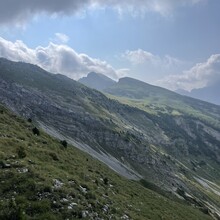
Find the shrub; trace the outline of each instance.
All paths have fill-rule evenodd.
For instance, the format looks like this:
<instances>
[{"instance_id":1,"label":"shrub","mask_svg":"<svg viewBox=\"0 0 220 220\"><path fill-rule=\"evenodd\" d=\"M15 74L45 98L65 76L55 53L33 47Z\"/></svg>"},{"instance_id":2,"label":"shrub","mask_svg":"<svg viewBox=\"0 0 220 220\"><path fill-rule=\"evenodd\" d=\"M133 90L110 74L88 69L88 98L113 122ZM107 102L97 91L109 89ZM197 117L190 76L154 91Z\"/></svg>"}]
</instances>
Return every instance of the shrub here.
<instances>
[{"instance_id":1,"label":"shrub","mask_svg":"<svg viewBox=\"0 0 220 220\"><path fill-rule=\"evenodd\" d=\"M21 146L18 148L17 149L17 154L20 159L25 158L27 155L25 151L25 148Z\"/></svg>"},{"instance_id":2,"label":"shrub","mask_svg":"<svg viewBox=\"0 0 220 220\"><path fill-rule=\"evenodd\" d=\"M31 123L32 123L32 119L30 118L28 118L28 122Z\"/></svg>"},{"instance_id":3,"label":"shrub","mask_svg":"<svg viewBox=\"0 0 220 220\"><path fill-rule=\"evenodd\" d=\"M59 159L56 153L52 152L49 153L49 154L51 158L55 161L59 161Z\"/></svg>"},{"instance_id":4,"label":"shrub","mask_svg":"<svg viewBox=\"0 0 220 220\"><path fill-rule=\"evenodd\" d=\"M108 185L108 178L104 178L104 180L103 180L105 185Z\"/></svg>"},{"instance_id":5,"label":"shrub","mask_svg":"<svg viewBox=\"0 0 220 220\"><path fill-rule=\"evenodd\" d=\"M63 147L67 148L68 143L66 142L68 141L64 140L62 142L61 140L61 145L62 143Z\"/></svg>"},{"instance_id":6,"label":"shrub","mask_svg":"<svg viewBox=\"0 0 220 220\"><path fill-rule=\"evenodd\" d=\"M13 219L20 220L24 220L26 219L24 215L23 217L22 210L18 207L17 206L14 200L12 200L8 201L9 202L3 204L2 202L0 205L0 219L9 220L15 220Z\"/></svg>"},{"instance_id":7,"label":"shrub","mask_svg":"<svg viewBox=\"0 0 220 220\"><path fill-rule=\"evenodd\" d=\"M35 135L39 136L40 134L40 132L38 128L34 127L32 130L34 135Z\"/></svg>"},{"instance_id":8,"label":"shrub","mask_svg":"<svg viewBox=\"0 0 220 220\"><path fill-rule=\"evenodd\" d=\"M27 214L31 215L32 216L36 215L37 214L44 214L48 213L51 209L51 206L50 201L45 199L46 200L36 201L34 202L29 205L27 209Z\"/></svg>"},{"instance_id":9,"label":"shrub","mask_svg":"<svg viewBox=\"0 0 220 220\"><path fill-rule=\"evenodd\" d=\"M90 202L93 200L96 200L96 195L94 193L90 192L89 192L85 195L86 199L92 200Z\"/></svg>"},{"instance_id":10,"label":"shrub","mask_svg":"<svg viewBox=\"0 0 220 220\"><path fill-rule=\"evenodd\" d=\"M52 191L52 190L51 186L47 185L45 185L42 190L42 192L47 192L51 193Z\"/></svg>"}]
</instances>

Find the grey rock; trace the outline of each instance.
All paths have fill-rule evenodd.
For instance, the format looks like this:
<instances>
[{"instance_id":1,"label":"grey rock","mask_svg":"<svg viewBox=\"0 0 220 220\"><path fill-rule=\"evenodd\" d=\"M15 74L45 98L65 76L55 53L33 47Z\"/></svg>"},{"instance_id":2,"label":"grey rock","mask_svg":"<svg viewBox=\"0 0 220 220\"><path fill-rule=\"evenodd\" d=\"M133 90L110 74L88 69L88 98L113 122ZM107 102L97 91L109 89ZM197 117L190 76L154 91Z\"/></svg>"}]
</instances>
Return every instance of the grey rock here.
<instances>
[{"instance_id":1,"label":"grey rock","mask_svg":"<svg viewBox=\"0 0 220 220\"><path fill-rule=\"evenodd\" d=\"M64 183L57 179L52 180L54 181L54 184L53 185L55 189L57 189L61 188L64 184Z\"/></svg>"}]
</instances>

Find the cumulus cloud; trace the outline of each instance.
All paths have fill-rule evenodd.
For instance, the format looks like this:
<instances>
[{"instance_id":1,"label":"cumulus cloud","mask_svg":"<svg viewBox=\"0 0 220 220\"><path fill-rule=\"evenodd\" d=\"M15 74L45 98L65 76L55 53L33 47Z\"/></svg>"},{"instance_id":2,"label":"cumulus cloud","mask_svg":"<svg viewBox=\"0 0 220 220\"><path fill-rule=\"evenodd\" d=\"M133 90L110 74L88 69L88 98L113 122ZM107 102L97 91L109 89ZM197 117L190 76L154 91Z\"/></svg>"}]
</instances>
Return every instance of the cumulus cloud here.
<instances>
[{"instance_id":1,"label":"cumulus cloud","mask_svg":"<svg viewBox=\"0 0 220 220\"><path fill-rule=\"evenodd\" d=\"M62 33L55 33L55 37L54 41L60 43L64 43L64 44L68 42L69 41L69 37L66 35Z\"/></svg>"},{"instance_id":2,"label":"cumulus cloud","mask_svg":"<svg viewBox=\"0 0 220 220\"><path fill-rule=\"evenodd\" d=\"M161 57L157 55L152 54L151 52L145 51L141 49L137 49L139 50L132 50L134 51L127 50L126 52L121 55L123 59L125 59L129 61L132 65L144 65L148 66L151 65L160 67L165 68L170 68L176 66L181 65L183 62L179 60L168 55Z\"/></svg>"},{"instance_id":3,"label":"cumulus cloud","mask_svg":"<svg viewBox=\"0 0 220 220\"><path fill-rule=\"evenodd\" d=\"M40 46L34 49L30 48L21 41L12 42L4 39L0 37L0 57L4 57L11 60L17 61L21 61L30 63L38 65L48 71L55 73L61 73L69 77L74 79L78 79L92 71L104 74L114 79L118 79L119 76L123 75L126 71L123 69L116 70L109 64L105 61L98 59L89 57L88 54L78 53L70 47L66 45L60 45L51 43L46 47Z\"/></svg>"},{"instance_id":4,"label":"cumulus cloud","mask_svg":"<svg viewBox=\"0 0 220 220\"><path fill-rule=\"evenodd\" d=\"M167 55L162 56L156 55L148 51L146 51L142 49L138 49L136 50L128 50L126 51L119 57L122 63L126 63L130 70L128 75L133 76L148 83L154 84L158 84L158 79L164 78L164 77L168 75L177 73L186 69L188 65L188 63L177 58Z\"/></svg>"},{"instance_id":5,"label":"cumulus cloud","mask_svg":"<svg viewBox=\"0 0 220 220\"><path fill-rule=\"evenodd\" d=\"M216 83L216 82L220 82L220 54L216 54L211 56L208 60L202 63L197 64L189 70L188 71L184 71L181 75L171 75L159 81L159 84L171 89L175 90L179 89L183 89L189 91L193 89L203 88L204 87L209 86Z\"/></svg>"},{"instance_id":6,"label":"cumulus cloud","mask_svg":"<svg viewBox=\"0 0 220 220\"><path fill-rule=\"evenodd\" d=\"M140 0L120 0L122 1L114 0L61 0L20 0L13 1L15 0L0 0L0 23L3 24L15 23L16 24L22 24L35 15L43 13L50 15L71 15L90 8L109 7L113 8L121 12L125 10L132 13L137 12L155 11L163 15L166 15L172 12L175 8L180 7L196 4L204 0Z\"/></svg>"},{"instance_id":7,"label":"cumulus cloud","mask_svg":"<svg viewBox=\"0 0 220 220\"><path fill-rule=\"evenodd\" d=\"M145 51L141 49L137 49L139 50L132 51L128 50L124 53L122 54L122 58L124 58L131 62L134 65L142 64L147 62L152 63L153 63L157 62L160 58L156 56L149 52Z\"/></svg>"}]
</instances>

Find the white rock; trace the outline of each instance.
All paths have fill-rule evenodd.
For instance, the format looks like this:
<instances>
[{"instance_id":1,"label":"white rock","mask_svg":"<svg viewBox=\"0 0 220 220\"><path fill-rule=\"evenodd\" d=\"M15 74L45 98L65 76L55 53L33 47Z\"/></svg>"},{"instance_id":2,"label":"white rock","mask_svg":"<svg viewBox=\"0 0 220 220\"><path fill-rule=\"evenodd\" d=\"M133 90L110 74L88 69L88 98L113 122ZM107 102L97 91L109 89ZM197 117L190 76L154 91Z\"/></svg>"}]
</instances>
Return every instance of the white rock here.
<instances>
[{"instance_id":1,"label":"white rock","mask_svg":"<svg viewBox=\"0 0 220 220\"><path fill-rule=\"evenodd\" d=\"M54 181L54 188L58 189L59 188L60 188L65 184L63 183L59 180L57 179L52 180Z\"/></svg>"}]
</instances>

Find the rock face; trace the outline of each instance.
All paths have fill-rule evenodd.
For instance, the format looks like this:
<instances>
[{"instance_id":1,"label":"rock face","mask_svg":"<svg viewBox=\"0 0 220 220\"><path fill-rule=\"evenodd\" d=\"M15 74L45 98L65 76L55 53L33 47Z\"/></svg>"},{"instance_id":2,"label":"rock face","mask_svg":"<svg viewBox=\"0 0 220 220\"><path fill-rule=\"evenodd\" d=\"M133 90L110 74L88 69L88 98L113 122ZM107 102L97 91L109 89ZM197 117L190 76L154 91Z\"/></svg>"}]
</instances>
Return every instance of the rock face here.
<instances>
[{"instance_id":1,"label":"rock face","mask_svg":"<svg viewBox=\"0 0 220 220\"><path fill-rule=\"evenodd\" d=\"M165 113L151 114L134 107L129 106L110 99L98 91L90 89L75 81L61 75L53 75L43 70L36 66L28 64L11 62L4 59L0 59L0 102L8 107L18 114L32 120L40 125L49 133L52 131L53 135L59 137L63 140L72 141L80 146L90 153L95 152L101 156L121 164L134 173L141 176L166 190L175 192L176 189L181 187L187 192L198 194L197 189L193 184L191 185L192 180L188 181L192 176L199 175L214 181L220 177L220 108L216 106L194 100L186 99L192 111L198 111L198 116L193 115L179 114L169 114L174 110L167 108ZM215 173L210 172L210 166L215 168ZM212 201L207 195L203 195L207 200ZM115 170L122 174L117 165Z\"/></svg>"},{"instance_id":2,"label":"rock face","mask_svg":"<svg viewBox=\"0 0 220 220\"><path fill-rule=\"evenodd\" d=\"M86 144L99 152L108 153L112 154L115 158L119 159L123 156L131 168L133 163L141 167L144 164L151 164L148 162L154 160L154 164L158 164L158 173L161 168L162 163L157 155L148 154L150 150L149 146L149 142L154 143L163 142L163 138L161 138L159 130L149 128L149 125L153 126L153 122L149 119L145 113L133 108L121 104L115 101L110 100L100 93L94 91L94 97L88 97L95 100L95 104L99 108L93 110L97 112L88 112L77 99L72 99L70 103L66 103L63 98L49 92L47 94L32 88L26 88L16 83L8 83L1 79L0 86L0 101L6 105L17 113L25 117L44 124L54 129L63 136L72 138L78 142ZM82 97L83 93L77 90L76 94L78 94ZM145 134L139 133L138 130L143 129ZM105 113L104 110L109 109ZM83 87L82 87L82 89L88 89ZM135 114L139 115L138 118ZM116 118L113 114L116 114Z\"/></svg>"}]
</instances>

